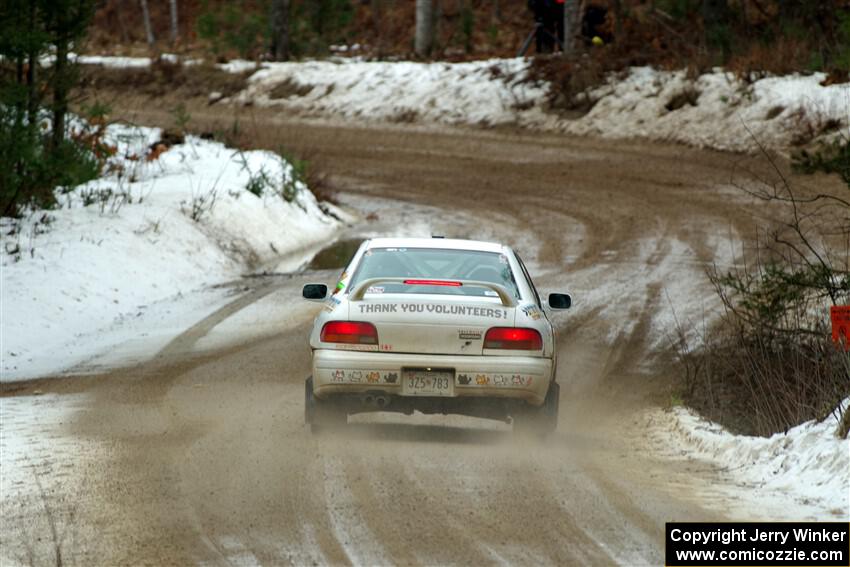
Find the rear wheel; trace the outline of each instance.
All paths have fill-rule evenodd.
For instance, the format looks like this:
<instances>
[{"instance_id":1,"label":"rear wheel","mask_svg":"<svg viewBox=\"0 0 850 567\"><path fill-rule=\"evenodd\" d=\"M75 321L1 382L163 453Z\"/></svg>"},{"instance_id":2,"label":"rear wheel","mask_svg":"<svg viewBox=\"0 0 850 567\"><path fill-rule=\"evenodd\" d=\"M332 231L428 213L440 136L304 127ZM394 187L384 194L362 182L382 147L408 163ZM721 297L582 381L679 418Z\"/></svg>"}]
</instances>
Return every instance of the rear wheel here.
<instances>
[{"instance_id":1,"label":"rear wheel","mask_svg":"<svg viewBox=\"0 0 850 567\"><path fill-rule=\"evenodd\" d=\"M311 433L318 433L329 429L340 428L347 424L347 413L331 400L322 400L314 396L313 389L313 380L311 375L305 382L305 423L311 426Z\"/></svg>"},{"instance_id":2,"label":"rear wheel","mask_svg":"<svg viewBox=\"0 0 850 567\"><path fill-rule=\"evenodd\" d=\"M557 429L559 410L560 388L556 382L552 382L548 390L543 405L538 408L531 408L512 417L514 433L544 437L553 433Z\"/></svg>"}]
</instances>

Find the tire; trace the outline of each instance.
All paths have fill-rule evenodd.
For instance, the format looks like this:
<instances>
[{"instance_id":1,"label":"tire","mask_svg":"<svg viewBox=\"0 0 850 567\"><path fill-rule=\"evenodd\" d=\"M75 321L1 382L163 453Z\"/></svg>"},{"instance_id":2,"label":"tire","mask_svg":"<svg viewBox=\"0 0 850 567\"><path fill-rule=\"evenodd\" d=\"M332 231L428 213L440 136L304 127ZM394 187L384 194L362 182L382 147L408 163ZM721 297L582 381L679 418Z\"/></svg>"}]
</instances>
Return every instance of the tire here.
<instances>
[{"instance_id":1,"label":"tire","mask_svg":"<svg viewBox=\"0 0 850 567\"><path fill-rule=\"evenodd\" d=\"M550 436L556 429L558 424L560 391L560 387L558 383L552 382L547 392L543 405L538 408L531 408L512 417L514 432L520 434L542 437Z\"/></svg>"},{"instance_id":2,"label":"tire","mask_svg":"<svg viewBox=\"0 0 850 567\"><path fill-rule=\"evenodd\" d=\"M311 432L315 434L323 432L327 430L343 428L347 423L347 413L343 411L339 406L328 400L321 400L315 397L313 393L313 381L311 375L305 382L305 423L310 425Z\"/></svg>"}]
</instances>

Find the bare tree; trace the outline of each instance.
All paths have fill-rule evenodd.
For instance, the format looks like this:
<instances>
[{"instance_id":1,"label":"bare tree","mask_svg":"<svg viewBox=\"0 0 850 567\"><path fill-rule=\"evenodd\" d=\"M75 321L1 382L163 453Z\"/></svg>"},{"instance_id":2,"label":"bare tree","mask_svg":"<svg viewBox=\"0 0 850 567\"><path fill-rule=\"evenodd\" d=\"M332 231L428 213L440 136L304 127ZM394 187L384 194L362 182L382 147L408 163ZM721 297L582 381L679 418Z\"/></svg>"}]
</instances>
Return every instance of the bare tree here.
<instances>
[{"instance_id":1,"label":"bare tree","mask_svg":"<svg viewBox=\"0 0 850 567\"><path fill-rule=\"evenodd\" d=\"M272 4L271 25L272 23L271 38L271 52L273 59L282 61L288 60L290 48L289 18L290 10L290 0L273 0Z\"/></svg>"},{"instance_id":2,"label":"bare tree","mask_svg":"<svg viewBox=\"0 0 850 567\"><path fill-rule=\"evenodd\" d=\"M575 30L580 24L579 20L580 12L578 8L578 2L575 0L567 0L564 4L564 21L563 44L563 51L564 55L569 55L573 53L574 45Z\"/></svg>"},{"instance_id":3,"label":"bare tree","mask_svg":"<svg viewBox=\"0 0 850 567\"><path fill-rule=\"evenodd\" d=\"M169 0L170 14L170 40L172 45L176 44L178 37L178 11L177 0Z\"/></svg>"},{"instance_id":4,"label":"bare tree","mask_svg":"<svg viewBox=\"0 0 850 567\"><path fill-rule=\"evenodd\" d=\"M376 44L379 58L383 50L383 43L382 38L383 32L382 28L383 4L383 0L370 0L372 14L373 26L375 30Z\"/></svg>"},{"instance_id":5,"label":"bare tree","mask_svg":"<svg viewBox=\"0 0 850 567\"><path fill-rule=\"evenodd\" d=\"M151 24L150 15L148 7L147 0L140 0L141 9L142 9L143 20L146 36L146 40L149 46L153 47L155 40Z\"/></svg>"},{"instance_id":6,"label":"bare tree","mask_svg":"<svg viewBox=\"0 0 850 567\"><path fill-rule=\"evenodd\" d=\"M431 51L433 40L433 0L416 0L416 16L415 39L415 51L418 56L423 57L427 57Z\"/></svg>"}]
</instances>

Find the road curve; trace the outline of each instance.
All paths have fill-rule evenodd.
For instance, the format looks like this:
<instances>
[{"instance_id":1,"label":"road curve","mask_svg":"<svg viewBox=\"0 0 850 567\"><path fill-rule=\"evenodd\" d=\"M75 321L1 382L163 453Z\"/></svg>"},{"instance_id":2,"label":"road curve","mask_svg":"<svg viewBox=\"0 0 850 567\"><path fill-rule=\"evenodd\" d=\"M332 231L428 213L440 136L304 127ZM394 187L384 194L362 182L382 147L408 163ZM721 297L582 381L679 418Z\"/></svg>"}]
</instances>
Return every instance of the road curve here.
<instances>
[{"instance_id":1,"label":"road curve","mask_svg":"<svg viewBox=\"0 0 850 567\"><path fill-rule=\"evenodd\" d=\"M455 236L502 239L518 247L543 290L570 290L577 309L558 318L562 418L556 435L544 445L514 440L508 425L458 417L357 417L343 436L313 437L303 424L303 380L309 372L309 311L283 321L278 332L199 352L197 342L233 315L258 302L295 303L304 281L333 280L334 272L300 273L290 278L252 278L231 305L196 324L150 362L91 376L36 381L4 392L6 398L31 395L36 389L49 395L74 396L74 413L41 432L77 449L50 455L34 453L30 464L43 485L35 498L30 487L14 486L4 493L2 547L23 563L53 563L58 545L66 564L342 565L527 564L662 564L664 521L723 520L723 516L691 494L692 482L710 482L716 472L698 463L674 465L655 459L644 443L640 410L666 401L675 369L664 352L671 305L686 310L711 294L699 277L709 263L729 261L726 238L747 232L760 212L729 187L731 170L748 179L737 156L638 142L605 142L499 131L359 127L291 121L258 110L257 145L281 144L309 156L313 165L327 172L346 204L375 214L351 230L404 233L406 227L421 226ZM138 122L165 123L170 119L156 111L138 111ZM211 127L222 117L198 110L192 121Z\"/></svg>"}]
</instances>

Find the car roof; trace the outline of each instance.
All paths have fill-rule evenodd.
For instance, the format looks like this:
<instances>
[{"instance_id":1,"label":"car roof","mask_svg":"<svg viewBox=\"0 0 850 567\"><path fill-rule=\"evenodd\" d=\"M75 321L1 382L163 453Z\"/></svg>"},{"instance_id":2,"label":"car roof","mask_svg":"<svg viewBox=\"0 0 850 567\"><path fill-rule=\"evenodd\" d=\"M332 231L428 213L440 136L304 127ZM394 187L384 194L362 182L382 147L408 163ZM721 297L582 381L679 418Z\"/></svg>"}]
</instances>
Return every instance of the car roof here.
<instances>
[{"instance_id":1,"label":"car roof","mask_svg":"<svg viewBox=\"0 0 850 567\"><path fill-rule=\"evenodd\" d=\"M366 246L367 249L376 248L426 248L479 251L487 252L504 253L510 249L507 246L497 243L482 241L459 239L435 238L375 238L367 241Z\"/></svg>"}]
</instances>

